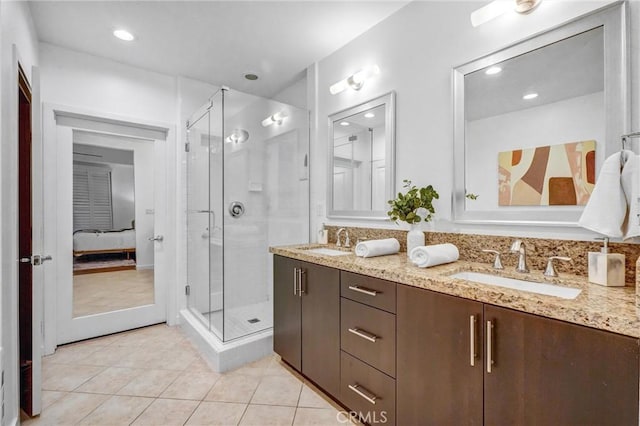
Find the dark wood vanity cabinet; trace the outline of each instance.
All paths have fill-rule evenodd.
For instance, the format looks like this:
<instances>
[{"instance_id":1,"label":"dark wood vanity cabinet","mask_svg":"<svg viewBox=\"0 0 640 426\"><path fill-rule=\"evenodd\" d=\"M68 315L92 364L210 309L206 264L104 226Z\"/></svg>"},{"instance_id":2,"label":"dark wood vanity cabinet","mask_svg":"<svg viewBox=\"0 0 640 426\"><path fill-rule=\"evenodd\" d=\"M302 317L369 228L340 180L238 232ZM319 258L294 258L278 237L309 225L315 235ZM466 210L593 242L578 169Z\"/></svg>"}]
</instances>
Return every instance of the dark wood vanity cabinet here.
<instances>
[{"instance_id":1,"label":"dark wood vanity cabinet","mask_svg":"<svg viewBox=\"0 0 640 426\"><path fill-rule=\"evenodd\" d=\"M340 391L340 283L338 270L276 255L274 261L274 350L287 362L332 395L337 396Z\"/></svg>"},{"instance_id":2,"label":"dark wood vanity cabinet","mask_svg":"<svg viewBox=\"0 0 640 426\"><path fill-rule=\"evenodd\" d=\"M484 309L484 328L492 327L491 340L485 339L485 354L491 353L492 364L490 374L485 366L484 383L485 425L523 424L590 425L638 425L639 377L639 356L638 339L485 304Z\"/></svg>"},{"instance_id":3,"label":"dark wood vanity cabinet","mask_svg":"<svg viewBox=\"0 0 640 426\"><path fill-rule=\"evenodd\" d=\"M397 425L404 425L483 425L483 346L482 319L483 307L481 303L403 285L397 285Z\"/></svg>"},{"instance_id":4,"label":"dark wood vanity cabinet","mask_svg":"<svg viewBox=\"0 0 640 426\"><path fill-rule=\"evenodd\" d=\"M371 424L428 425L638 425L640 362L639 339L522 312L278 256L274 256L274 350L286 361Z\"/></svg>"}]
</instances>

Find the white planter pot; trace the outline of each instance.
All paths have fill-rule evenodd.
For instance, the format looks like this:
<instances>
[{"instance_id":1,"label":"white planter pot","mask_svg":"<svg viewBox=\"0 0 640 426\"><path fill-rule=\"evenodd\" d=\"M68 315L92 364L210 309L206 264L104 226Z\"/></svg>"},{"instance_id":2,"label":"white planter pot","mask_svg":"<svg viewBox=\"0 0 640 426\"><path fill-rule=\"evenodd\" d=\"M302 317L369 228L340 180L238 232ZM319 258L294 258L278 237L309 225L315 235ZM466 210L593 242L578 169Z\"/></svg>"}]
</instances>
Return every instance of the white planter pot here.
<instances>
[{"instance_id":1,"label":"white planter pot","mask_svg":"<svg viewBox=\"0 0 640 426\"><path fill-rule=\"evenodd\" d=\"M409 226L411 227L407 234L407 255L409 255L412 249L416 247L425 245L425 235L423 231L419 229L418 225L412 224Z\"/></svg>"}]
</instances>

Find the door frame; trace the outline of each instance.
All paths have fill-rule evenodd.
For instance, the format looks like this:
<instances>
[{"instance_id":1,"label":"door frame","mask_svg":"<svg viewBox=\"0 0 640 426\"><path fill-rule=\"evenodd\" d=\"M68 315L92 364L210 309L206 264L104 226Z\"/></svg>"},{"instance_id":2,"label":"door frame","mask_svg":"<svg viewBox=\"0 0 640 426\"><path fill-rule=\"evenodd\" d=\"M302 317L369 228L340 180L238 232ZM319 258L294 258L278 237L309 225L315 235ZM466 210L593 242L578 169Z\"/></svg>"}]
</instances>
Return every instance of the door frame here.
<instances>
[{"instance_id":1,"label":"door frame","mask_svg":"<svg viewBox=\"0 0 640 426\"><path fill-rule=\"evenodd\" d=\"M53 190L45 192L45 249L54 253L54 265L58 253L59 237L57 231L58 217L57 212L58 180L57 176L58 138L58 129L57 116L63 116L70 119L89 120L107 126L123 126L131 129L136 128L165 133L166 137L157 139L163 139L165 163L165 197L166 208L165 227L162 231L165 238L164 252L167 259L176 259L176 242L177 235L176 216L177 212L176 187L177 182L175 171L176 134L174 124L154 121L65 105L43 103L42 122L43 126L44 160L43 172L46 180ZM54 352L58 344L57 298L58 292L58 265L56 264L55 273L48 274L45 278L44 305L44 354L50 354ZM176 265L169 261L165 290L165 315L167 324L175 325L178 321L176 277Z\"/></svg>"}]
</instances>

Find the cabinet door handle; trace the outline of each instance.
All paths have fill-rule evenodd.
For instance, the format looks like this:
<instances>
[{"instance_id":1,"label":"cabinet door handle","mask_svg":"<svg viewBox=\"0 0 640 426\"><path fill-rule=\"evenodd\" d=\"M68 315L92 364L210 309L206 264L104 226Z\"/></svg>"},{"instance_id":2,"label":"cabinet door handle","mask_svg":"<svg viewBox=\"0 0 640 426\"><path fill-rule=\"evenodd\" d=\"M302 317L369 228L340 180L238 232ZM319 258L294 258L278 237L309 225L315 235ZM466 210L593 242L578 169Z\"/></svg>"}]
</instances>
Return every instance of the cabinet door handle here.
<instances>
[{"instance_id":1,"label":"cabinet door handle","mask_svg":"<svg viewBox=\"0 0 640 426\"><path fill-rule=\"evenodd\" d=\"M487 339L487 364L486 366L488 374L492 372L493 358L492 338L492 334L494 326L491 320L487 320L487 325L486 333Z\"/></svg>"},{"instance_id":2,"label":"cabinet door handle","mask_svg":"<svg viewBox=\"0 0 640 426\"><path fill-rule=\"evenodd\" d=\"M295 296L297 295L298 277L298 268L294 268L293 271L293 295Z\"/></svg>"},{"instance_id":3,"label":"cabinet door handle","mask_svg":"<svg viewBox=\"0 0 640 426\"><path fill-rule=\"evenodd\" d=\"M368 295L372 296L376 296L379 292L374 290L372 290L362 287L355 285L350 285L348 288L351 290Z\"/></svg>"},{"instance_id":4,"label":"cabinet door handle","mask_svg":"<svg viewBox=\"0 0 640 426\"><path fill-rule=\"evenodd\" d=\"M375 343L379 336L377 336L373 334L357 328L350 328L347 330L351 333L371 342Z\"/></svg>"},{"instance_id":5,"label":"cabinet door handle","mask_svg":"<svg viewBox=\"0 0 640 426\"><path fill-rule=\"evenodd\" d=\"M302 297L302 294L307 292L303 288L303 277L306 272L306 271L301 268L299 268L298 271L298 293L299 297Z\"/></svg>"},{"instance_id":6,"label":"cabinet door handle","mask_svg":"<svg viewBox=\"0 0 640 426\"><path fill-rule=\"evenodd\" d=\"M374 405L376 404L376 400L379 398L358 384L357 383L353 385L348 385L349 389L351 390L367 401Z\"/></svg>"},{"instance_id":7,"label":"cabinet door handle","mask_svg":"<svg viewBox=\"0 0 640 426\"><path fill-rule=\"evenodd\" d=\"M471 314L470 319L470 331L469 329L470 335L470 366L475 366L475 359L477 355L476 346L476 316Z\"/></svg>"}]
</instances>

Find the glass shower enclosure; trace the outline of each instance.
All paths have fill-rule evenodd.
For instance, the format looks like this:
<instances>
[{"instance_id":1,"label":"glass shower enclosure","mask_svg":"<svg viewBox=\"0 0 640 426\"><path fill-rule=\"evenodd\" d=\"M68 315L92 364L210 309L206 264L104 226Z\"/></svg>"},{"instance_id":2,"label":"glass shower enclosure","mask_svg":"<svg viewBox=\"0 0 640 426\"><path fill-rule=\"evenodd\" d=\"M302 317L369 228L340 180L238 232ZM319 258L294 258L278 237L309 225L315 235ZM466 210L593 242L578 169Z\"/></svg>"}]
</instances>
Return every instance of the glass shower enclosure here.
<instances>
[{"instance_id":1,"label":"glass shower enclosure","mask_svg":"<svg viewBox=\"0 0 640 426\"><path fill-rule=\"evenodd\" d=\"M187 186L186 209L188 308L197 317L222 341L228 341L273 328L273 287L272 258L268 251L269 246L309 242L309 115L307 110L233 90L221 89L193 115L187 126L186 182Z\"/></svg>"}]
</instances>

